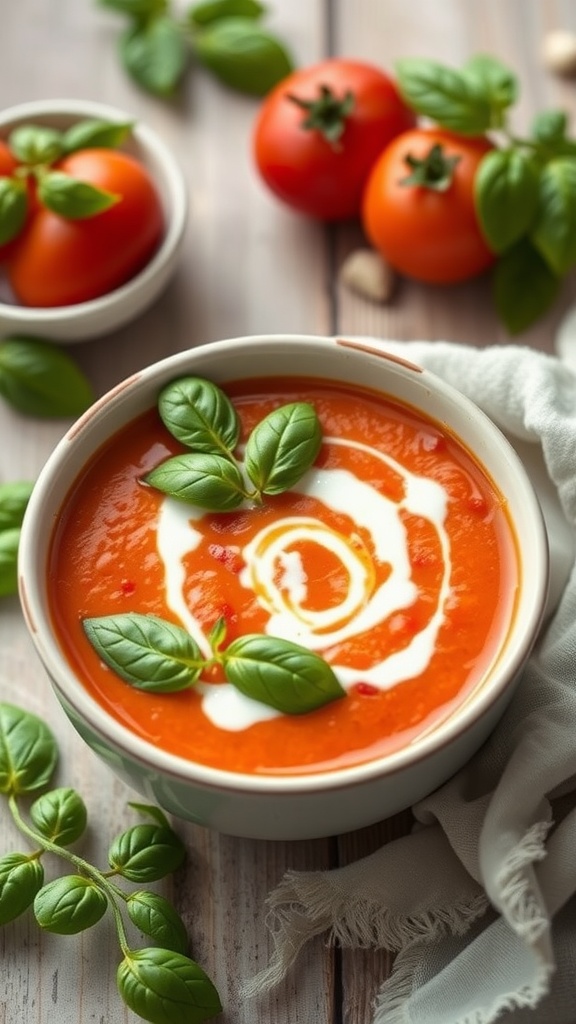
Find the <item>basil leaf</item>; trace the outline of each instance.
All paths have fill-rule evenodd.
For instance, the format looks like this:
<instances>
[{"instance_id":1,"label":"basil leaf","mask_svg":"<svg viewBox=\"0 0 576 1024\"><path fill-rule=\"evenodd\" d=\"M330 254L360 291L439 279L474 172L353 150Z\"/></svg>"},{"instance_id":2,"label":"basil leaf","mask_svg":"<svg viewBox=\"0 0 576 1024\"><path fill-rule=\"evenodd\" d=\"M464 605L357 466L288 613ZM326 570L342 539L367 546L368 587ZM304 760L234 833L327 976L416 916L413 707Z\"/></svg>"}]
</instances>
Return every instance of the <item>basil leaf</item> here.
<instances>
[{"instance_id":1,"label":"basil leaf","mask_svg":"<svg viewBox=\"0 0 576 1024\"><path fill-rule=\"evenodd\" d=\"M239 16L256 20L260 18L265 10L265 6L257 0L204 0L204 2L198 3L188 9L187 18L192 25L203 26L222 18Z\"/></svg>"},{"instance_id":2,"label":"basil leaf","mask_svg":"<svg viewBox=\"0 0 576 1024\"><path fill-rule=\"evenodd\" d=\"M237 464L219 455L192 452L169 458L146 475L143 481L178 500L196 505L208 511L230 511L239 507L246 496L243 478Z\"/></svg>"},{"instance_id":3,"label":"basil leaf","mask_svg":"<svg viewBox=\"0 0 576 1024\"><path fill-rule=\"evenodd\" d=\"M158 894L145 890L140 890L130 893L126 905L128 914L133 923L140 931L154 939L165 949L185 954L188 947L188 937L183 921L174 907L168 900Z\"/></svg>"},{"instance_id":4,"label":"basil leaf","mask_svg":"<svg viewBox=\"0 0 576 1024\"><path fill-rule=\"evenodd\" d=\"M98 922L106 911L108 902L105 893L91 880L79 875L69 875L54 879L41 888L34 899L34 914L39 925L47 931L58 934L69 935L75 934L92 926Z\"/></svg>"},{"instance_id":5,"label":"basil leaf","mask_svg":"<svg viewBox=\"0 0 576 1024\"><path fill-rule=\"evenodd\" d=\"M169 829L170 825L167 817L161 809L155 805L151 805L130 801L128 805L143 814L151 817L159 824Z\"/></svg>"},{"instance_id":6,"label":"basil leaf","mask_svg":"<svg viewBox=\"0 0 576 1024\"><path fill-rule=\"evenodd\" d=\"M83 149L97 147L106 148L115 148L121 145L129 135L133 127L133 122L111 122L100 119L87 119L76 123L63 133L63 150L67 154Z\"/></svg>"},{"instance_id":7,"label":"basil leaf","mask_svg":"<svg viewBox=\"0 0 576 1024\"><path fill-rule=\"evenodd\" d=\"M18 593L18 551L20 536L20 528L10 528L0 532L0 597L10 596Z\"/></svg>"},{"instance_id":8,"label":"basil leaf","mask_svg":"<svg viewBox=\"0 0 576 1024\"><path fill-rule=\"evenodd\" d=\"M549 143L553 143L565 139L568 124L568 120L566 112L562 110L550 110L537 113L533 121L530 134L535 141Z\"/></svg>"},{"instance_id":9,"label":"basil leaf","mask_svg":"<svg viewBox=\"0 0 576 1024\"><path fill-rule=\"evenodd\" d=\"M276 494L290 489L312 465L321 447L322 435L320 424L314 407L308 403L295 402L285 405L269 413L252 431L247 441L245 453L245 469L251 480L260 491L267 494Z\"/></svg>"},{"instance_id":10,"label":"basil leaf","mask_svg":"<svg viewBox=\"0 0 576 1024\"><path fill-rule=\"evenodd\" d=\"M223 644L226 637L227 629L227 625L225 616L219 617L210 631L208 639L210 646L213 651L217 651Z\"/></svg>"},{"instance_id":11,"label":"basil leaf","mask_svg":"<svg viewBox=\"0 0 576 1024\"><path fill-rule=\"evenodd\" d=\"M444 127L463 134L481 134L490 128L492 117L490 98L474 76L469 76L431 60L416 58L407 58L395 63L398 85L405 100L419 114L429 117Z\"/></svg>"},{"instance_id":12,"label":"basil leaf","mask_svg":"<svg viewBox=\"0 0 576 1024\"><path fill-rule=\"evenodd\" d=\"M61 133L55 129L38 125L26 124L13 129L8 138L8 146L19 162L27 164L51 164L63 154L62 137Z\"/></svg>"},{"instance_id":13,"label":"basil leaf","mask_svg":"<svg viewBox=\"0 0 576 1024\"><path fill-rule=\"evenodd\" d=\"M553 303L560 289L560 278L555 275L541 255L528 240L523 238L501 256L495 268L493 283L493 289L495 305L500 318L511 334L517 334L527 328L549 309Z\"/></svg>"},{"instance_id":14,"label":"basil leaf","mask_svg":"<svg viewBox=\"0 0 576 1024\"><path fill-rule=\"evenodd\" d=\"M70 220L85 219L99 214L117 203L121 197L106 191L59 171L52 171L42 175L38 187L38 195L42 204L56 214Z\"/></svg>"},{"instance_id":15,"label":"basil leaf","mask_svg":"<svg viewBox=\"0 0 576 1024\"><path fill-rule=\"evenodd\" d=\"M479 93L485 95L492 109L490 127L494 128L502 126L504 122L503 111L514 103L518 96L518 82L516 76L498 60L488 55L475 55L463 67L462 72L466 79L473 82Z\"/></svg>"},{"instance_id":16,"label":"basil leaf","mask_svg":"<svg viewBox=\"0 0 576 1024\"><path fill-rule=\"evenodd\" d=\"M46 724L34 715L8 703L0 703L0 792L7 794L22 794L41 788L49 782L56 764L58 753L55 739Z\"/></svg>"},{"instance_id":17,"label":"basil leaf","mask_svg":"<svg viewBox=\"0 0 576 1024\"><path fill-rule=\"evenodd\" d=\"M94 399L92 388L86 377L69 356L54 344L39 339L23 337L13 337L0 340L0 392L9 403L19 411L29 415L50 418L78 416L87 409Z\"/></svg>"},{"instance_id":18,"label":"basil leaf","mask_svg":"<svg viewBox=\"0 0 576 1024\"><path fill-rule=\"evenodd\" d=\"M161 391L158 402L158 408L161 419L171 434L183 444L200 452L211 453L231 453L239 442L241 425L236 409L226 394L211 381L195 377L185 377L177 380L168 385Z\"/></svg>"},{"instance_id":19,"label":"basil leaf","mask_svg":"<svg viewBox=\"0 0 576 1024\"><path fill-rule=\"evenodd\" d=\"M0 858L0 925L4 925L21 915L32 903L44 880L44 870L39 860L28 855L17 853L9 853Z\"/></svg>"},{"instance_id":20,"label":"basil leaf","mask_svg":"<svg viewBox=\"0 0 576 1024\"><path fill-rule=\"evenodd\" d=\"M171 692L187 688L196 682L204 664L197 645L191 636L181 627L155 616L135 613L122 614L84 619L83 626L86 636L103 661L124 680L139 689L150 692Z\"/></svg>"},{"instance_id":21,"label":"basil leaf","mask_svg":"<svg viewBox=\"0 0 576 1024\"><path fill-rule=\"evenodd\" d=\"M111 9L115 11L126 15L136 20L143 19L147 19L164 12L168 9L168 0L97 0L100 6Z\"/></svg>"},{"instance_id":22,"label":"basil leaf","mask_svg":"<svg viewBox=\"0 0 576 1024\"><path fill-rule=\"evenodd\" d=\"M149 93L163 97L173 95L181 80L188 62L188 49L181 27L168 16L159 15L140 25L131 26L121 39L120 44L121 59L126 70L138 85Z\"/></svg>"},{"instance_id":23,"label":"basil leaf","mask_svg":"<svg viewBox=\"0 0 576 1024\"><path fill-rule=\"evenodd\" d=\"M502 252L528 232L534 220L538 206L539 198L538 172L531 157L519 149L512 148L504 150L493 150L484 156L477 170L475 180L475 193L476 205L482 228L491 249L496 252Z\"/></svg>"},{"instance_id":24,"label":"basil leaf","mask_svg":"<svg viewBox=\"0 0 576 1024\"><path fill-rule=\"evenodd\" d=\"M531 137L536 143L536 154L543 163L555 157L576 155L576 141L567 137L568 119L564 110L551 110L538 113L534 119L531 128Z\"/></svg>"},{"instance_id":25,"label":"basil leaf","mask_svg":"<svg viewBox=\"0 0 576 1024\"><path fill-rule=\"evenodd\" d=\"M153 1024L199 1024L221 1012L222 1007L216 988L206 974L198 964L177 952L152 947L128 952L118 967L117 978L118 991L126 1004L132 1011Z\"/></svg>"},{"instance_id":26,"label":"basil leaf","mask_svg":"<svg viewBox=\"0 0 576 1024\"><path fill-rule=\"evenodd\" d=\"M9 529L20 527L34 484L28 481L15 481L5 483L0 485L0 532Z\"/></svg>"},{"instance_id":27,"label":"basil leaf","mask_svg":"<svg viewBox=\"0 0 576 1024\"><path fill-rule=\"evenodd\" d=\"M8 243L18 235L25 224L28 208L28 196L25 184L15 179L7 177L0 177L0 246Z\"/></svg>"},{"instance_id":28,"label":"basil leaf","mask_svg":"<svg viewBox=\"0 0 576 1024\"><path fill-rule=\"evenodd\" d=\"M230 18L217 19L195 35L192 42L197 59L223 83L229 87L248 94L263 96L292 71L294 66L292 58L282 43L275 37L259 28L252 19L242 17Z\"/></svg>"},{"instance_id":29,"label":"basil leaf","mask_svg":"<svg viewBox=\"0 0 576 1024\"><path fill-rule=\"evenodd\" d=\"M110 866L114 872L131 881L139 883L146 883L164 878L182 864L185 857L185 848L183 842L172 829L156 824L140 824L131 827L116 837L109 849L108 858Z\"/></svg>"},{"instance_id":30,"label":"basil leaf","mask_svg":"<svg viewBox=\"0 0 576 1024\"><path fill-rule=\"evenodd\" d=\"M75 842L85 831L87 824L87 809L80 795L73 789L66 787L61 787L48 792L39 797L30 807L30 815L36 829L43 837L60 846L67 846Z\"/></svg>"},{"instance_id":31,"label":"basil leaf","mask_svg":"<svg viewBox=\"0 0 576 1024\"><path fill-rule=\"evenodd\" d=\"M576 161L568 156L552 160L541 172L538 217L531 237L533 242L553 272L559 275L567 273L576 263Z\"/></svg>"},{"instance_id":32,"label":"basil leaf","mask_svg":"<svg viewBox=\"0 0 576 1024\"><path fill-rule=\"evenodd\" d=\"M305 648L282 639L258 635L245 635L232 642L223 654L224 671L229 682L245 695L287 714L298 714L310 712L346 694L330 666L319 656Z\"/></svg>"}]
</instances>

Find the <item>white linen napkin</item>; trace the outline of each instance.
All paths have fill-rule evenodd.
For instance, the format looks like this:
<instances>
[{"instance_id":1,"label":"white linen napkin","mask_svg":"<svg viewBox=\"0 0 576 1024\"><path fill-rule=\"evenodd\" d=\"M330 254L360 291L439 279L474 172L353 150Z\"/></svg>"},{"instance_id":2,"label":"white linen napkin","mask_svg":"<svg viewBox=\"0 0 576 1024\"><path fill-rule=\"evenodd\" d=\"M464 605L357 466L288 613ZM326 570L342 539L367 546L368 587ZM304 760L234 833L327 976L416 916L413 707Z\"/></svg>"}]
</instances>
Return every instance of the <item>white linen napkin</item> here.
<instances>
[{"instance_id":1,"label":"white linen napkin","mask_svg":"<svg viewBox=\"0 0 576 1024\"><path fill-rule=\"evenodd\" d=\"M245 984L244 995L253 996L277 983L292 966L305 942L317 933L348 947L380 946L398 953L392 975L380 990L374 1010L373 1024L490 1024L496 1020L518 1024L573 1024L576 1020L576 578L575 565L564 564L560 598L541 634L511 705L485 745L452 779L414 807L415 830L354 864L326 872L289 872L269 897L269 918L276 948L269 966ZM515 345L477 349L448 342L381 342L381 346L430 369L468 395L514 440L539 446L568 525L576 527L576 372L553 356Z\"/></svg>"}]
</instances>

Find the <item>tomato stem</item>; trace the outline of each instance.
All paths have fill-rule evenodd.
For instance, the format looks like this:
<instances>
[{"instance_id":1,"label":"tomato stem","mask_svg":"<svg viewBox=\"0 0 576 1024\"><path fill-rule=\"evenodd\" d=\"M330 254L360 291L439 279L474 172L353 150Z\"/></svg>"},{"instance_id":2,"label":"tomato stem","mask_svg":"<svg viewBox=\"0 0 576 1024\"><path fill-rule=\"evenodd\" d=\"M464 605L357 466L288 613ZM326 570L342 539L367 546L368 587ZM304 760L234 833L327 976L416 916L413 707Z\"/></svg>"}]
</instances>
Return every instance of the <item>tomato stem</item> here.
<instances>
[{"instance_id":1,"label":"tomato stem","mask_svg":"<svg viewBox=\"0 0 576 1024\"><path fill-rule=\"evenodd\" d=\"M349 89L341 99L335 95L330 86L321 83L318 97L313 100L305 100L293 94L287 94L287 98L307 113L300 126L305 130L318 131L332 147L337 148L346 126L347 119L354 109L355 101L354 95Z\"/></svg>"},{"instance_id":2,"label":"tomato stem","mask_svg":"<svg viewBox=\"0 0 576 1024\"><path fill-rule=\"evenodd\" d=\"M443 145L435 143L424 158L417 158L409 153L405 156L404 161L410 169L410 173L404 178L398 183L403 186L419 186L437 191L445 191L451 186L455 168L461 158L460 155L446 156Z\"/></svg>"}]
</instances>

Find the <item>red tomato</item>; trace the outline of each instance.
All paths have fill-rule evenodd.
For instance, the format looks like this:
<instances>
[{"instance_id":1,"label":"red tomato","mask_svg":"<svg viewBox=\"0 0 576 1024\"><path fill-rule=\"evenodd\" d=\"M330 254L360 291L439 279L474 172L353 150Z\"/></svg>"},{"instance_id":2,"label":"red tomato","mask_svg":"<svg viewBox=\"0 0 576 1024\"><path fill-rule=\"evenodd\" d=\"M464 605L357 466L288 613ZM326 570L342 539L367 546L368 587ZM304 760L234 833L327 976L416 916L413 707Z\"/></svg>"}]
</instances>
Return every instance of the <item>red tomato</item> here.
<instances>
[{"instance_id":1,"label":"red tomato","mask_svg":"<svg viewBox=\"0 0 576 1024\"><path fill-rule=\"evenodd\" d=\"M17 166L17 162L13 156L6 142L0 140L0 176L3 177L5 176L10 177Z\"/></svg>"},{"instance_id":2,"label":"red tomato","mask_svg":"<svg viewBox=\"0 0 576 1024\"><path fill-rule=\"evenodd\" d=\"M421 128L404 133L389 145L373 167L366 186L362 210L363 225L368 238L388 262L399 271L418 280L434 283L453 283L475 276L489 267L495 258L482 234L474 204L474 177L480 161L493 146L486 138L459 136L438 128ZM432 153L431 160L421 168L426 177L436 178L441 175L442 160L455 161L451 170L451 181L444 190L425 184L410 183L405 181L414 169L414 165L426 160ZM441 150L432 152L439 145Z\"/></svg>"},{"instance_id":3,"label":"red tomato","mask_svg":"<svg viewBox=\"0 0 576 1024\"><path fill-rule=\"evenodd\" d=\"M25 306L50 307L80 303L104 295L127 281L149 261L161 239L164 225L161 203L152 179L141 163L125 153L107 149L85 149L69 155L54 165L58 170L120 196L120 201L95 216L79 220L68 220L42 207L35 213L17 244L8 264L8 276L15 295Z\"/></svg>"},{"instance_id":4,"label":"red tomato","mask_svg":"<svg viewBox=\"0 0 576 1024\"><path fill-rule=\"evenodd\" d=\"M323 220L344 219L359 215L363 189L370 169L383 148L397 135L414 125L415 117L402 100L392 80L378 68L358 61L331 59L292 73L270 92L261 106L254 130L253 147L256 166L264 181L276 196L301 212ZM331 142L319 125L329 130L340 123L341 135Z\"/></svg>"}]
</instances>

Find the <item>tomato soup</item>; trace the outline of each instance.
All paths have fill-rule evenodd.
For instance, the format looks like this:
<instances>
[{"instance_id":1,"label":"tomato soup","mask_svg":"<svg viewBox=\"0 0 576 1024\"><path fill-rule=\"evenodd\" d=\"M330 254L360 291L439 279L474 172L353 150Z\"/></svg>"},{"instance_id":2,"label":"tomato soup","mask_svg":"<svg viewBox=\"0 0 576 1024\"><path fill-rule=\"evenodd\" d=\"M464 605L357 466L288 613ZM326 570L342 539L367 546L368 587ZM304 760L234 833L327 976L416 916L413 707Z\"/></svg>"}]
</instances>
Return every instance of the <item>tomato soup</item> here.
<instances>
[{"instance_id":1,"label":"tomato soup","mask_svg":"<svg viewBox=\"0 0 576 1024\"><path fill-rule=\"evenodd\" d=\"M91 695L112 716L143 739L183 758L233 772L288 774L326 771L371 760L414 742L463 703L492 665L513 617L520 572L516 544L503 497L470 452L449 431L411 408L366 389L310 377L241 380L225 387L241 418L244 436L271 410L291 401L312 403L322 426L322 446L314 464L291 491L266 498L262 505L213 514L165 495L142 482L146 473L183 448L167 431L154 408L123 429L97 454L68 496L51 542L49 594L54 628L69 661ZM128 685L105 666L83 632L83 619L126 612L153 614L185 628L207 655L211 628L224 618L228 640L255 633L285 638L317 653L331 665L346 694L311 713L285 714L240 693L211 671L191 688L167 694L145 692Z\"/></svg>"}]
</instances>

